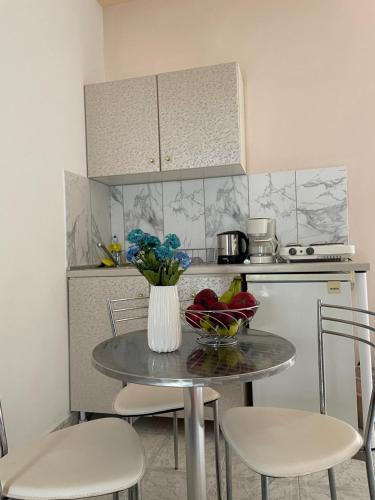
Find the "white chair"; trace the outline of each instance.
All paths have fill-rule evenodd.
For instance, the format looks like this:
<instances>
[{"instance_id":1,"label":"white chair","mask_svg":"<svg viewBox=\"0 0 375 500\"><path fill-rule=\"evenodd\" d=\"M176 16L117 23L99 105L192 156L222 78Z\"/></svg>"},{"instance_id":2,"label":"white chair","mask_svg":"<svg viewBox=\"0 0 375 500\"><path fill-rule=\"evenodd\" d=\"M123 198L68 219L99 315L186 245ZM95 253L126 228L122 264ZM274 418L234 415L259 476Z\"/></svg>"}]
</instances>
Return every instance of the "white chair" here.
<instances>
[{"instance_id":1,"label":"white chair","mask_svg":"<svg viewBox=\"0 0 375 500\"><path fill-rule=\"evenodd\" d=\"M123 388L116 397L113 404L113 408L116 414L126 417L132 425L134 417L159 414L173 412L174 449L175 469L178 469L178 423L177 412L184 409L183 388L148 386L130 383ZM115 299L107 298L107 305L111 323L112 333L116 337L119 333L117 324L147 318L147 305L145 305L145 298L137 298ZM215 447L216 477L218 500L222 499L219 445L220 434L218 401L221 394L207 386L203 390L204 404L213 408Z\"/></svg>"},{"instance_id":2,"label":"white chair","mask_svg":"<svg viewBox=\"0 0 375 500\"><path fill-rule=\"evenodd\" d=\"M362 338L340 332L334 329L340 324L346 324L374 332L374 328L363 322L335 318L328 315L323 315L322 310L346 310L366 315L375 316L374 312L348 307L323 304L318 300L318 349L320 400L320 413L282 408L256 407L232 408L224 414L221 425L226 444L227 499L232 500L231 459L231 451L237 453L241 460L253 470L261 475L262 500L269 500L268 478L295 477L306 475L325 470L328 471L331 499L337 500L334 472L333 467L354 456L364 445L366 457L368 482L371 500L375 500L375 487L373 463L371 448L371 439L375 414L375 393L373 388L366 426L363 437L349 424L326 414L326 391L324 341L324 335L332 335L360 341L375 348L374 343ZM327 320L329 325L325 327Z\"/></svg>"},{"instance_id":3,"label":"white chair","mask_svg":"<svg viewBox=\"0 0 375 500\"><path fill-rule=\"evenodd\" d=\"M28 500L71 499L92 497L112 493L114 500L118 500L118 491L128 490L128 500L140 500L140 493L138 484L144 474L145 466L144 454L140 440L134 429L126 422L119 418L104 418L66 428L46 435L14 450L8 451L4 422L0 404L0 499L9 498Z\"/></svg>"}]
</instances>

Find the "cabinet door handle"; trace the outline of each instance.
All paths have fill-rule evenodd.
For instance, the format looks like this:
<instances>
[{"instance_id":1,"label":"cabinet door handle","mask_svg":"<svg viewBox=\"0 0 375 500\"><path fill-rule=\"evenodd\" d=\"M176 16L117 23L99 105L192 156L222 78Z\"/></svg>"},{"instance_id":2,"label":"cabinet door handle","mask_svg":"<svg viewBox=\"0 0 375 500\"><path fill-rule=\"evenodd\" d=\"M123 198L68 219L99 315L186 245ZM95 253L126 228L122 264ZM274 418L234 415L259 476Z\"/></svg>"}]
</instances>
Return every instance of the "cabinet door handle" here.
<instances>
[{"instance_id":1,"label":"cabinet door handle","mask_svg":"<svg viewBox=\"0 0 375 500\"><path fill-rule=\"evenodd\" d=\"M171 162L171 156L166 156L165 159L165 161L169 162L170 160Z\"/></svg>"},{"instance_id":2,"label":"cabinet door handle","mask_svg":"<svg viewBox=\"0 0 375 500\"><path fill-rule=\"evenodd\" d=\"M155 159L153 158L152 158L149 160L151 164L154 164L155 163Z\"/></svg>"}]
</instances>

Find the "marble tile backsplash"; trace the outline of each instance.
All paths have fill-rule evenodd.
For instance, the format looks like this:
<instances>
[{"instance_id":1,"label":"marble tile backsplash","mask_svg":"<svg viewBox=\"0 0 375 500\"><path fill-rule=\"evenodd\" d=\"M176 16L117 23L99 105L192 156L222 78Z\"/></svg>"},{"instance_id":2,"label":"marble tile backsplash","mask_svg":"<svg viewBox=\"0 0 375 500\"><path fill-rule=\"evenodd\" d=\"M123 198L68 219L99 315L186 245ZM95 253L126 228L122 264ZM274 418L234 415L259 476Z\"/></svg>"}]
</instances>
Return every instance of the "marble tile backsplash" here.
<instances>
[{"instance_id":1,"label":"marble tile backsplash","mask_svg":"<svg viewBox=\"0 0 375 500\"><path fill-rule=\"evenodd\" d=\"M308 244L312 242L348 242L348 210L346 169L342 167L324 169L304 170L296 172L297 213L298 235L299 242L303 244Z\"/></svg>"},{"instance_id":2,"label":"marble tile backsplash","mask_svg":"<svg viewBox=\"0 0 375 500\"><path fill-rule=\"evenodd\" d=\"M111 188L111 220L112 234L116 234L123 245L130 229L137 227L162 237L166 233L175 232L180 236L184 248L190 249L207 248L216 248L216 234L223 231L238 229L246 232L246 222L248 217L272 217L276 218L277 234L282 244L295 243L307 244L315 242L348 242L347 185L346 169L342 166L309 170L272 172L260 174L146 184L117 186Z\"/></svg>"},{"instance_id":3,"label":"marble tile backsplash","mask_svg":"<svg viewBox=\"0 0 375 500\"><path fill-rule=\"evenodd\" d=\"M139 227L162 238L166 234L173 232L179 235L185 249L203 249L193 255L206 258L206 249L216 249L216 233L238 229L246 232L248 217L275 217L277 232L281 244L296 243L307 244L317 242L348 242L348 207L346 168L335 167L293 171L283 171L250 175L119 186L110 187L69 172L65 172L67 266L75 266L99 263L104 256L95 244L100 240L109 245L113 234L126 247L126 236L132 228ZM214 252L208 251L208 255L212 256Z\"/></svg>"},{"instance_id":4,"label":"marble tile backsplash","mask_svg":"<svg viewBox=\"0 0 375 500\"><path fill-rule=\"evenodd\" d=\"M96 244L99 240L108 244L111 240L111 217L110 215L113 208L109 206L112 199L109 187L95 181L92 181L85 177L66 171L64 172L65 182L66 231L66 258L68 267L86 265L98 263L104 256ZM118 191L122 193L121 187Z\"/></svg>"}]
</instances>

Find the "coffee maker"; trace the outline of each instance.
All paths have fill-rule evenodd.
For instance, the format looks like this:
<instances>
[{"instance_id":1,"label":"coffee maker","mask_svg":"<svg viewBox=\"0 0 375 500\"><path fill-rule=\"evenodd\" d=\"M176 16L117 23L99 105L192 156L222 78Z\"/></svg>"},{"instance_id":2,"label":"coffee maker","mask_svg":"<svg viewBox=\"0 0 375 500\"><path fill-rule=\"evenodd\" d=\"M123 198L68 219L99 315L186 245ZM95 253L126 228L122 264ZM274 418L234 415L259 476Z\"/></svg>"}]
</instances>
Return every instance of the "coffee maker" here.
<instances>
[{"instance_id":1,"label":"coffee maker","mask_svg":"<svg viewBox=\"0 0 375 500\"><path fill-rule=\"evenodd\" d=\"M276 262L276 258L278 253L278 242L276 234L276 221L272 218L248 218L248 224L249 250L249 257L250 263L259 263L263 264Z\"/></svg>"}]
</instances>

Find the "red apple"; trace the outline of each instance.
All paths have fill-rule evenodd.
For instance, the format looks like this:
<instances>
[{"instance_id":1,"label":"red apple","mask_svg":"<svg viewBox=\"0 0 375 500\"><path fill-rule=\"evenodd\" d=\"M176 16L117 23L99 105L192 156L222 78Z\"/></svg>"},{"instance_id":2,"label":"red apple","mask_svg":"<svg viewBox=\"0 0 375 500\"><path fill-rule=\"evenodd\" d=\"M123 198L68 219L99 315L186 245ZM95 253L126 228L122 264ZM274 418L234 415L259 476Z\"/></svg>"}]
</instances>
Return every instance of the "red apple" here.
<instances>
[{"instance_id":1,"label":"red apple","mask_svg":"<svg viewBox=\"0 0 375 500\"><path fill-rule=\"evenodd\" d=\"M224 312L229 310L228 305L220 302L218 302L211 304L210 309L216 312L210 312L209 314L210 318L214 324L223 327L223 326L227 326L233 321L233 317L230 313L226 312ZM224 311L221 313L218 311Z\"/></svg>"},{"instance_id":2,"label":"red apple","mask_svg":"<svg viewBox=\"0 0 375 500\"><path fill-rule=\"evenodd\" d=\"M209 289L203 289L195 296L194 300L194 304L198 304L202 305L205 309L210 309L212 304L218 301L218 299L217 295L213 290Z\"/></svg>"},{"instance_id":3,"label":"red apple","mask_svg":"<svg viewBox=\"0 0 375 500\"><path fill-rule=\"evenodd\" d=\"M247 308L255 306L257 302L255 297L251 293L247 292L238 292L232 299L228 306L229 309L240 309ZM255 312L254 310L246 310L240 311L232 314L239 319L243 319L248 318L254 316Z\"/></svg>"},{"instance_id":4,"label":"red apple","mask_svg":"<svg viewBox=\"0 0 375 500\"><path fill-rule=\"evenodd\" d=\"M205 308L202 305L198 304L193 304L189 306L185 312L185 316L186 320L192 327L196 328L200 328L200 322L203 318L203 314L198 312L196 313L189 312L192 311L204 311Z\"/></svg>"}]
</instances>

